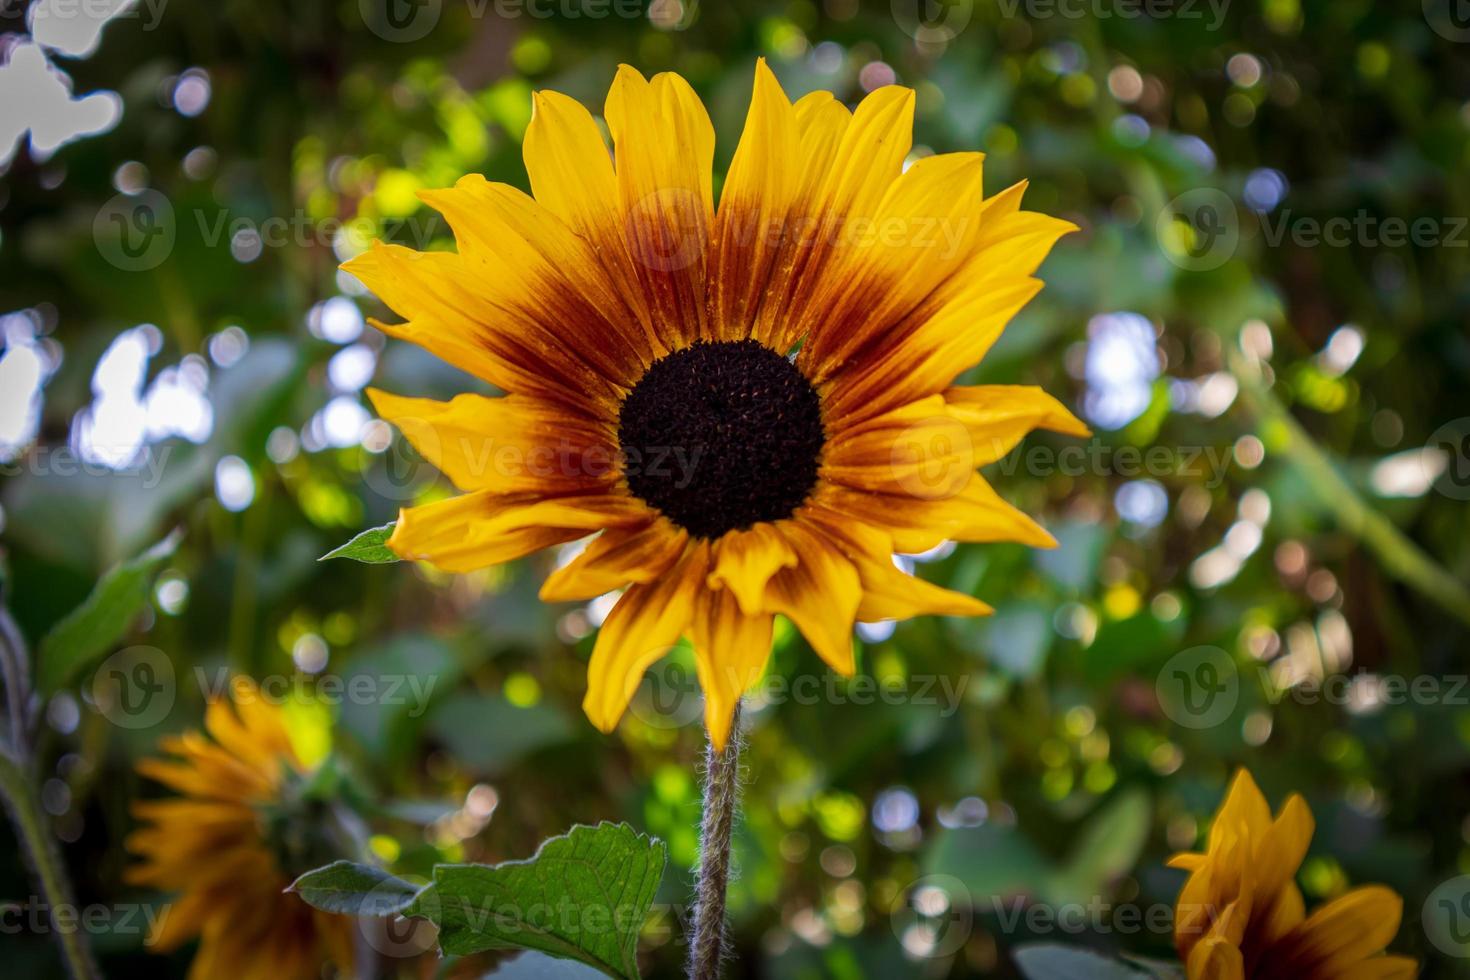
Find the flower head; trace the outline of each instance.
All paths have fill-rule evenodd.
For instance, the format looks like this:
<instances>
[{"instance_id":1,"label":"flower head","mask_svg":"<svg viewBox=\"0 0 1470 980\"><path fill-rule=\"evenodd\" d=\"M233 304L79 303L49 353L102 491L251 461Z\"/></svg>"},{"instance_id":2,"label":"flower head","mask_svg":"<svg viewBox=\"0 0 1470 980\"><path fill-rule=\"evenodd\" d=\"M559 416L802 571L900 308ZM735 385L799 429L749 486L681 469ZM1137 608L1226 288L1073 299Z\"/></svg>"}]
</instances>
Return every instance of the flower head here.
<instances>
[{"instance_id":1,"label":"flower head","mask_svg":"<svg viewBox=\"0 0 1470 980\"><path fill-rule=\"evenodd\" d=\"M683 78L619 69L604 107L612 155L592 114L564 95L538 92L523 151L534 197L474 175L422 196L454 226L458 251L426 253L379 244L345 266L407 321L381 329L416 343L508 393L503 398L464 394L446 403L372 392L373 405L464 493L402 512L388 547L452 572L472 570L598 534L541 592L548 601L578 601L625 589L595 641L584 708L604 732L617 725L645 669L685 635L692 640L712 741L723 746L735 703L765 668L775 614L789 618L831 668L850 675L854 621L986 613L984 603L900 572L892 554L927 550L947 539L1055 545L1049 533L1000 498L977 473L1036 426L1081 435L1087 429L1038 387L954 385L1042 285L1032 274L1070 223L1019 209L1024 183L984 198L981 153L926 156L909 164L914 93L894 85L875 90L852 111L823 91L790 103L771 71L760 61L745 127L715 208L712 190L713 128L698 98Z\"/></svg>"},{"instance_id":2,"label":"flower head","mask_svg":"<svg viewBox=\"0 0 1470 980\"><path fill-rule=\"evenodd\" d=\"M352 920L314 910L285 889L298 874L338 856L318 831L321 815L298 794L309 774L293 748L280 708L265 701L250 680L233 678L229 700L214 700L204 717L208 736L195 730L161 739L160 747L174 759L144 759L137 771L183 794L183 798L135 802L133 812L146 825L129 836L126 846L142 860L127 871L127 881L177 893L149 937L149 946L165 953L197 936L200 942L190 970L190 978L258 977L270 980L316 980L328 962L353 976Z\"/></svg>"},{"instance_id":3,"label":"flower head","mask_svg":"<svg viewBox=\"0 0 1470 980\"><path fill-rule=\"evenodd\" d=\"M1314 832L1314 819L1304 800L1294 793L1273 820L1267 803L1248 771L1239 770L1210 829L1206 852L1176 854L1168 864L1191 872L1176 904L1175 943L1190 980L1340 980L1347 978L1390 980L1415 977L1418 965L1410 958L1382 954L1397 933L1402 913L1402 899L1388 888L1374 885L1353 889L1306 915L1303 896L1294 880Z\"/></svg>"}]
</instances>

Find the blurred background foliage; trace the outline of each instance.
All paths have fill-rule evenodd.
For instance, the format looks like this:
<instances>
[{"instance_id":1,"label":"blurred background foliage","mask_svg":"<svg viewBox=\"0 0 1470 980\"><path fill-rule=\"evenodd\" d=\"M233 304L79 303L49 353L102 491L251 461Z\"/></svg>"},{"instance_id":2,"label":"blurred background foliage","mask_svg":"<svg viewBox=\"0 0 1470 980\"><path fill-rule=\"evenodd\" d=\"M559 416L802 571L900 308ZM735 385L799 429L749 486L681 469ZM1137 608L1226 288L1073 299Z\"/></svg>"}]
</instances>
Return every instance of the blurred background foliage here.
<instances>
[{"instance_id":1,"label":"blurred background foliage","mask_svg":"<svg viewBox=\"0 0 1470 980\"><path fill-rule=\"evenodd\" d=\"M606 604L546 608L534 596L551 556L473 575L315 560L354 533L448 487L366 411L363 385L445 398L480 384L363 322L387 312L336 266L376 236L421 248L451 247L448 229L414 195L473 172L526 188L520 146L535 88L558 89L598 110L617 63L683 73L706 100L718 132L717 175L733 154L757 56L768 57L790 96L827 88L848 102L891 80L918 90L915 154L983 148L988 193L1028 178L1027 205L1078 223L1041 271L1048 284L972 379L1044 385L1089 419L1098 434L1068 458L1068 440L1040 434L989 471L1002 493L1055 531L1058 551L971 545L919 556L917 574L980 596L1000 610L992 619L864 626L856 686L832 681L797 634L781 631L771 673L813 684L814 698L766 687L747 712L749 776L732 899L739 976L1015 976L1008 950L1034 937L1167 957L1166 929L1027 934L991 897L1146 908L1172 902L1182 878L1161 860L1198 842L1232 768L1249 765L1274 801L1305 793L1320 823L1301 881L1309 903L1378 880L1406 896L1399 946L1448 976L1461 961L1427 941L1420 911L1433 888L1470 869L1470 690L1394 705L1383 678L1463 675L1470 614L1464 443L1470 394L1470 45L1433 1L1247 0L1171 4L1135 18L1127 2L860 3L856 0L442 3L384 9L365 2L144 2L87 33L54 2L0 7L7 120L0 169L2 545L9 607L33 646L114 564L183 529L124 644L158 647L175 667L178 695L157 725L129 729L97 711L85 677L48 706L43 733L44 797L84 904L165 900L122 883L130 801L158 793L131 770L161 732L199 725L203 677L223 668L297 683L291 718L304 744L335 751L368 812L371 851L401 874L425 873L435 861L516 859L574 823L621 819L668 840L671 858L660 901L684 902L695 855L701 727L686 654L660 669L614 737L599 736L579 712L591 635ZM1168 706L1171 669L1214 646L1235 669L1236 698L1202 728ZM110 975L183 976L189 953L162 960L120 929L94 937ZM328 677L400 683L399 703L333 704L315 686ZM648 971L676 974L683 931L665 913L644 934ZM28 977L58 969L45 936L7 936L6 962ZM437 965L430 956L385 960L398 976L479 975L491 958ZM109 223L142 200L162 230L125 250ZM1339 702L1279 695L1282 686L1350 674ZM15 850L0 855L0 898L21 901L31 890ZM1429 220L1434 241L1387 241L1387 219ZM1301 229L1339 217L1356 223L1341 243L1313 242ZM64 94L32 100L23 68Z\"/></svg>"}]
</instances>

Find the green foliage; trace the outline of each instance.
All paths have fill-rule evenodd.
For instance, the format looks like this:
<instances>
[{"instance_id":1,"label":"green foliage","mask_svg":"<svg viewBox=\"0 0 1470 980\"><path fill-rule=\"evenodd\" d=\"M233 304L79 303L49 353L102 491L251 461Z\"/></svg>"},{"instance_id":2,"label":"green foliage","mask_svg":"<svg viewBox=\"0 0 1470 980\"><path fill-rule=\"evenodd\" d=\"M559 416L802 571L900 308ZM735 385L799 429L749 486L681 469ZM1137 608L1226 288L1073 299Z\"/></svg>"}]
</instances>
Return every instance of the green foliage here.
<instances>
[{"instance_id":1,"label":"green foliage","mask_svg":"<svg viewBox=\"0 0 1470 980\"><path fill-rule=\"evenodd\" d=\"M666 854L663 842L637 833L625 824L602 824L595 827L575 827L565 836L548 839L530 860L495 865L442 865L435 868L433 882L418 895L406 914L425 916L439 926L440 943L445 952L462 955L509 945L538 950L558 957L577 959L616 978L639 978L636 954L637 939L662 876Z\"/></svg>"},{"instance_id":2,"label":"green foliage","mask_svg":"<svg viewBox=\"0 0 1470 980\"><path fill-rule=\"evenodd\" d=\"M1017 965L1027 980L1144 980L1152 975L1132 968L1121 962L1079 949L1056 945L1035 945L1018 948L1013 955Z\"/></svg>"},{"instance_id":3,"label":"green foliage","mask_svg":"<svg viewBox=\"0 0 1470 980\"><path fill-rule=\"evenodd\" d=\"M1447 237L1470 210L1470 61L1429 7L1308 0L1170 6L1167 16L1100 17L1087 5L831 0L639 3L635 17L591 16L591 2L397 4L403 17L438 11L432 30L409 40L347 0L136 6L104 27L93 53L52 58L79 96L115 88L123 108L114 129L0 166L0 368L44 361L33 445L0 450L0 557L7 605L51 703L40 704L36 767L82 895L109 907L165 898L124 879L133 803L167 793L134 770L164 735L200 727L206 704L195 673L222 669L276 682L295 738L327 751L370 806L351 838L406 881L431 880L435 867L530 854L550 830L605 818L660 836L674 864L657 906L687 901L682 873L696 859L701 705L687 648L645 682L616 734L601 735L581 715L587 663L606 601L548 607L535 598L553 554L461 577L397 559L383 546L398 511L457 491L400 436L376 426L327 438L328 406L355 425L372 407L332 364L370 361L375 388L441 400L489 386L374 327L327 336L322 303L349 321L399 318L336 268L374 237L420 249L455 249L453 230L416 196L472 172L528 190L522 145L532 90L563 91L600 114L616 64L681 72L711 109L717 196L744 122L754 58L765 56L792 99L823 88L851 107L887 75L916 89L915 154L984 150L987 194L1027 180L1024 205L1079 224L1036 273L1047 285L961 384L1038 384L1084 415L1105 394L1089 366L1100 316L1142 317L1159 360L1136 419L1081 440L1038 433L983 471L999 493L1056 535L1055 551L983 543L923 556L914 573L995 606L991 620L924 619L864 630L854 680L836 679L783 621L768 676L748 704L747 784L729 913L741 967L771 978L1015 975L1017 948L1064 939L1106 955L1172 956L1167 928L1061 937L997 923L990 899L1168 907L1182 879L1162 862L1200 840L1232 769L1249 765L1274 803L1303 792L1320 828L1300 881L1309 908L1345 887L1381 880L1400 891L1411 913L1470 864L1470 709L1453 679L1465 673L1470 562L1456 420L1470 419L1470 248L1353 239L1341 247L1267 236L1281 222L1427 218ZM98 404L96 371L121 331L155 325L134 395L180 373L207 381L208 435L157 437L117 469L75 456L83 419L128 420ZM113 647L157 647L176 669L170 714L154 728L125 729L71 688ZM176 242L154 268L119 269L93 227L105 203L144 188L168 199ZM1223 722L1191 728L1161 685L1199 647L1221 650L1236 685ZM1225 195L1234 246L1208 269L1182 252L1173 202L1203 189ZM492 950L437 962L433 952L380 958L389 977L522 975L545 963ZM187 977L191 948L165 955L120 928L96 943L106 976ZM653 977L681 972L683 929L669 916L643 932L638 954ZM893 907L927 877L958 890L951 912L906 926ZM46 936L7 937L7 962L20 976L60 974ZM1442 973L1459 962L1409 913L1395 946ZM241 511L220 502L214 480L226 457L249 470L254 496ZM1294 671L1352 684L1349 698L1303 697L1277 683ZM207 74L212 97L198 116L179 112L171 93L191 70ZM1379 679L1442 681L1437 698L1375 700ZM141 575L130 560L178 527L184 538ZM15 4L4 28L22 39L46 4ZM20 861L0 867L0 893L32 895ZM1326 356L1345 324L1363 339L1351 364ZM1165 506L1146 521L1122 504L1145 485ZM233 248L235 228L279 232L255 254ZM1195 573L1211 553L1234 560L1216 580ZM1411 491L1438 453L1449 463L1440 479ZM964 938L940 927L973 910ZM1126 465L1153 450L1165 464Z\"/></svg>"},{"instance_id":4,"label":"green foliage","mask_svg":"<svg viewBox=\"0 0 1470 980\"><path fill-rule=\"evenodd\" d=\"M84 602L53 627L43 640L38 652L37 685L44 694L52 693L66 685L95 658L106 652L121 639L148 602L154 578L164 563L175 554L183 533L175 531L139 556L116 567L103 576Z\"/></svg>"},{"instance_id":5,"label":"green foliage","mask_svg":"<svg viewBox=\"0 0 1470 980\"><path fill-rule=\"evenodd\" d=\"M565 835L546 840L531 859L492 865L437 865L431 883L420 888L373 867L341 861L303 875L289 888L314 907L334 913L376 916L397 914L426 919L438 927L438 942L446 954L459 955L510 948L528 949L583 963L619 980L638 980L637 941L663 874L666 852L663 841L636 832L627 824L603 823L596 826L576 826Z\"/></svg>"},{"instance_id":6,"label":"green foliage","mask_svg":"<svg viewBox=\"0 0 1470 980\"><path fill-rule=\"evenodd\" d=\"M291 884L287 890L298 894L309 904L324 911L346 915L385 916L401 912L412 904L420 888L378 868L344 860L340 860L322 868L304 874Z\"/></svg>"},{"instance_id":7,"label":"green foliage","mask_svg":"<svg viewBox=\"0 0 1470 980\"><path fill-rule=\"evenodd\" d=\"M392 563L402 560L386 546L386 542L391 537L395 524L390 524L362 531L349 541L325 554L318 560L325 561L329 559L344 558L370 564Z\"/></svg>"}]
</instances>

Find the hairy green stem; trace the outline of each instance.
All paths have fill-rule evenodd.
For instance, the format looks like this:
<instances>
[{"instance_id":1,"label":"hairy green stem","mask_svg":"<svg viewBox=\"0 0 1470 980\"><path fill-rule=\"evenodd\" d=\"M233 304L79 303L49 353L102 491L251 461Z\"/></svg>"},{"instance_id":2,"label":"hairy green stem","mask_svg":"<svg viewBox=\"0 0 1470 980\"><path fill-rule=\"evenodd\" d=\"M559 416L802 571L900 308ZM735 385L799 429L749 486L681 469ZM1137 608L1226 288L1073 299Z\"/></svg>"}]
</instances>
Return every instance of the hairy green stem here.
<instances>
[{"instance_id":1,"label":"hairy green stem","mask_svg":"<svg viewBox=\"0 0 1470 980\"><path fill-rule=\"evenodd\" d=\"M688 969L689 980L717 980L721 963L727 951L725 928L726 896L730 865L731 836L739 801L740 705L736 703L727 744L722 752L710 741L707 751L700 852Z\"/></svg>"}]
</instances>

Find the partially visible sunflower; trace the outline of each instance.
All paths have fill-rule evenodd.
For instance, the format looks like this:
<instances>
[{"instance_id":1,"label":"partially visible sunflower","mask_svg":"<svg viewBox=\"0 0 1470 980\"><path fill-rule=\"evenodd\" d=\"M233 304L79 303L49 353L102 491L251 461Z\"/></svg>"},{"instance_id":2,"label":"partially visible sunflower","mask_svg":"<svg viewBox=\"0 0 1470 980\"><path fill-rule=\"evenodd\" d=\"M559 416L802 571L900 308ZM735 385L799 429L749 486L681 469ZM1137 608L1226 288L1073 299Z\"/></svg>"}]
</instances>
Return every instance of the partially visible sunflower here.
<instances>
[{"instance_id":1,"label":"partially visible sunflower","mask_svg":"<svg viewBox=\"0 0 1470 980\"><path fill-rule=\"evenodd\" d=\"M745 127L715 209L712 192L713 127L698 97L680 76L619 69L604 107L612 155L592 114L567 96L538 92L523 151L534 197L474 175L421 196L453 225L459 251L423 253L380 243L344 266L408 321L380 329L419 345L509 393L504 398L463 394L446 403L370 391L373 403L464 495L402 511L388 547L449 571L470 571L601 532L541 589L545 601L582 601L625 588L594 644L584 710L602 731L616 726L645 670L683 636L692 639L712 743L723 747L737 698L760 677L770 650L773 615L787 616L833 670L852 674L854 621L988 613L986 604L898 571L893 553L925 551L947 539L1055 546L1052 536L997 495L975 469L1001 457L1037 426L1082 436L1088 430L1039 387L953 387L1042 285L1032 274L1071 223L1019 209L1025 182L984 198L981 153L950 153L910 160L914 92L894 85L874 90L852 112L826 91L790 103L771 71L760 61Z\"/></svg>"},{"instance_id":2,"label":"partially visible sunflower","mask_svg":"<svg viewBox=\"0 0 1470 980\"><path fill-rule=\"evenodd\" d=\"M304 871L340 856L326 846L319 812L299 795L310 775L290 741L280 708L262 700L252 681L237 676L230 687L234 708L223 699L212 701L205 714L208 737L196 730L160 739L160 747L175 759L145 759L138 763L138 772L183 794L184 798L135 802L132 811L146 825L129 836L126 846L142 860L127 870L127 881L179 894L166 908L148 941L151 948L167 953L197 936L200 941L188 975L194 980L230 977L239 980L317 980L326 964L334 964L343 976L353 976L352 919L317 911L284 889Z\"/></svg>"},{"instance_id":3,"label":"partially visible sunflower","mask_svg":"<svg viewBox=\"0 0 1470 980\"><path fill-rule=\"evenodd\" d=\"M1273 822L1268 804L1248 772L1240 769L1211 827L1206 852L1176 854L1168 864L1191 872L1176 904L1175 943L1190 980L1397 980L1416 976L1417 962L1407 957L1383 954L1399 929L1403 901L1394 891L1379 885L1356 888L1306 915L1303 897L1294 879L1315 830L1312 814L1300 795L1291 795Z\"/></svg>"}]
</instances>

